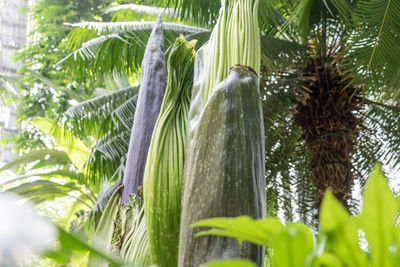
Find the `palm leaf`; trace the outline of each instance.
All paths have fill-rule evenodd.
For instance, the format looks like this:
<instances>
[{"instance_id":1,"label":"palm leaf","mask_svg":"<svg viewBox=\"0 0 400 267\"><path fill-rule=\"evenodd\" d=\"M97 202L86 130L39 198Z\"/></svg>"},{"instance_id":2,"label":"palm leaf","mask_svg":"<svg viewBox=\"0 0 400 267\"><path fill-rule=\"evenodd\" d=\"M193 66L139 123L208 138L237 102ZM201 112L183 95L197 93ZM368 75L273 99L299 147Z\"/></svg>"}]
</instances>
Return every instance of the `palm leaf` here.
<instances>
[{"instance_id":1,"label":"palm leaf","mask_svg":"<svg viewBox=\"0 0 400 267\"><path fill-rule=\"evenodd\" d=\"M128 149L130 134L130 130L128 130L116 135L111 132L100 139L96 144L87 162L86 167L86 174L89 180L94 183L105 180L109 180L116 172L122 166L124 166Z\"/></svg>"},{"instance_id":2,"label":"palm leaf","mask_svg":"<svg viewBox=\"0 0 400 267\"><path fill-rule=\"evenodd\" d=\"M263 66L268 74L269 73L275 71L278 69L287 69L294 66L298 65L303 60L306 55L306 48L296 42L284 40L279 39L263 35L265 36L261 36L261 59Z\"/></svg>"},{"instance_id":3,"label":"palm leaf","mask_svg":"<svg viewBox=\"0 0 400 267\"><path fill-rule=\"evenodd\" d=\"M66 153L63 151L48 149L44 149L42 150L36 150L29 152L10 161L1 168L0 167L0 172L6 170L14 168L31 163L37 163L29 169L37 169L37 168L56 164L59 165L65 165L72 164L68 157Z\"/></svg>"},{"instance_id":4,"label":"palm leaf","mask_svg":"<svg viewBox=\"0 0 400 267\"><path fill-rule=\"evenodd\" d=\"M356 67L352 73L357 80L369 90L377 90L375 89L385 90L386 97L399 97L400 92L399 85L400 63L398 59L400 52L400 29L399 25L400 17L400 2L396 0L363 0L358 2L358 7L355 12L354 18L356 26L353 36L348 45L353 48L351 55L355 57L350 59Z\"/></svg>"},{"instance_id":5,"label":"palm leaf","mask_svg":"<svg viewBox=\"0 0 400 267\"><path fill-rule=\"evenodd\" d=\"M335 25L342 24L349 22L350 18L351 18L353 1L347 0L302 0L304 1L299 1L297 6L292 13L292 18L287 22L295 21L299 34L303 41L308 41L308 36L309 38L311 32L318 31L321 29L324 18L326 18L329 24Z\"/></svg>"},{"instance_id":6,"label":"palm leaf","mask_svg":"<svg viewBox=\"0 0 400 267\"><path fill-rule=\"evenodd\" d=\"M64 115L64 119L60 119L65 124L70 124L73 132L79 136L91 136L101 137L103 132L108 132L109 129L105 130L103 125L107 123L108 118L114 113L116 109L123 105L126 100L129 99L135 98L138 92L139 86L135 86L118 90L107 95L97 97L80 103L68 109ZM125 116L133 116L133 113Z\"/></svg>"},{"instance_id":7,"label":"palm leaf","mask_svg":"<svg viewBox=\"0 0 400 267\"><path fill-rule=\"evenodd\" d=\"M356 153L352 156L357 165L361 176L366 177L376 161L380 161L384 163L396 174L400 169L400 109L394 106L373 102L368 105L368 108L364 114L364 124L366 129L360 133L356 140L357 147ZM364 185L365 178L362 182Z\"/></svg>"},{"instance_id":8,"label":"palm leaf","mask_svg":"<svg viewBox=\"0 0 400 267\"><path fill-rule=\"evenodd\" d=\"M31 173L18 176L12 178L0 184L0 187L18 181L33 177L39 177L47 179L52 178L66 178L70 180L76 181L82 185L84 185L86 181L82 180L82 176L78 173L71 171L63 169L59 169L59 170L44 172Z\"/></svg>"},{"instance_id":9,"label":"palm leaf","mask_svg":"<svg viewBox=\"0 0 400 267\"><path fill-rule=\"evenodd\" d=\"M167 15L172 16L176 15L176 12L171 8L165 8L149 6L144 5L130 4L122 4L124 5L120 5L112 7L107 10L108 13L113 12L115 12L121 10L132 10L136 12L137 13L141 13L153 15Z\"/></svg>"},{"instance_id":10,"label":"palm leaf","mask_svg":"<svg viewBox=\"0 0 400 267\"><path fill-rule=\"evenodd\" d=\"M142 60L146 44L155 22L121 22L99 23L84 23L74 24L77 28L71 32L69 39L68 48L73 48L80 47L61 61L74 71L78 78L82 78L86 77L90 74L102 75L106 73L110 73L114 71L132 73L140 69L140 63ZM208 33L208 30L201 28L173 23L163 23L164 36L166 43L166 48L170 46L180 34L187 35ZM85 35L89 32L96 32L103 35L83 43L81 36Z\"/></svg>"},{"instance_id":11,"label":"palm leaf","mask_svg":"<svg viewBox=\"0 0 400 267\"><path fill-rule=\"evenodd\" d=\"M155 22L143 22L133 21L131 22L85 22L70 24L68 25L75 27L84 28L95 31L99 34L121 33L124 32L140 32L147 33L153 29ZM208 32L209 30L203 28L181 24L167 22L163 22L163 29L165 33L172 32L176 35L183 34L183 35L199 33L204 32Z\"/></svg>"},{"instance_id":12,"label":"palm leaf","mask_svg":"<svg viewBox=\"0 0 400 267\"><path fill-rule=\"evenodd\" d=\"M216 21L217 16L221 6L221 2L213 0L205 0L199 1L189 0L185 1L177 0L157 0L153 2L158 6L169 7L173 8L177 11L179 11L180 17L189 19L195 23L199 25L205 25L209 24L213 25Z\"/></svg>"},{"instance_id":13,"label":"palm leaf","mask_svg":"<svg viewBox=\"0 0 400 267\"><path fill-rule=\"evenodd\" d=\"M78 196L71 195L70 192L75 191L81 192L82 189L78 187L73 183L62 184L46 180L36 180L32 182L26 182L18 186L12 188L6 191L15 193L20 195L26 198L34 199L39 200L37 199L46 200L53 200L59 197L70 196L76 198L76 200L81 202L90 207L90 202L91 202L93 205L94 201L93 197L88 199L82 199ZM86 201L90 201L89 203Z\"/></svg>"},{"instance_id":14,"label":"palm leaf","mask_svg":"<svg viewBox=\"0 0 400 267\"><path fill-rule=\"evenodd\" d=\"M111 117L114 118L118 118L118 120L122 123L124 127L128 130L132 129L133 125L134 116L136 108L138 96L136 94L135 96L129 99L112 112Z\"/></svg>"},{"instance_id":15,"label":"palm leaf","mask_svg":"<svg viewBox=\"0 0 400 267\"><path fill-rule=\"evenodd\" d=\"M92 227L92 229L97 229L97 227L101 217L104 210L111 198L114 194L120 187L122 184L122 175L119 179L103 193L100 196L95 203L91 209L89 213L89 217L88 222L90 223L90 227Z\"/></svg>"}]
</instances>

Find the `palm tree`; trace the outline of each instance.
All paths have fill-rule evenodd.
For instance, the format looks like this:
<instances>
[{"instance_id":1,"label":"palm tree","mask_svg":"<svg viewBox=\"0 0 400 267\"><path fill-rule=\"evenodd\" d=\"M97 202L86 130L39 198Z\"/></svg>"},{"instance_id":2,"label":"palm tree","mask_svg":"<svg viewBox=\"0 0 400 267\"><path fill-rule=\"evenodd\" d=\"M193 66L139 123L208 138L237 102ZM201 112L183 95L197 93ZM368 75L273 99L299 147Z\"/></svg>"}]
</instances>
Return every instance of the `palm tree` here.
<instances>
[{"instance_id":1,"label":"palm tree","mask_svg":"<svg viewBox=\"0 0 400 267\"><path fill-rule=\"evenodd\" d=\"M313 224L315 212L314 205L318 208L324 192L329 186L345 207L356 207L352 191L355 178L358 185L363 186L368 171L376 160L381 160L396 170L400 164L399 151L400 132L398 115L400 108L396 105L400 91L398 86L400 62L393 60L400 55L398 26L400 6L399 0L372 1L330 0L325 1L305 0L297 1L261 1L259 11L262 52L262 87L266 136L267 204L269 215L276 215L278 210L283 210L286 220L298 219ZM100 76L117 70L131 74L138 70L145 44L153 24L146 22L77 23L69 38L69 47L76 50L63 62L84 79L88 74ZM154 1L160 6L174 8L181 19L199 25L212 25L216 20L220 5L218 1L160 1ZM167 47L178 33L185 33L189 39L200 39L199 46L208 39L209 32L203 28L187 27L183 25L167 24L165 28ZM126 143L130 134L124 134L107 143L107 134L102 140L109 150L98 151L98 158L109 159L115 154L115 160L122 158L125 152L118 143ZM92 36L102 35L89 40L85 36ZM110 170L103 162L102 168ZM93 165L101 160L92 160ZM111 170L116 170L117 162Z\"/></svg>"}]
</instances>

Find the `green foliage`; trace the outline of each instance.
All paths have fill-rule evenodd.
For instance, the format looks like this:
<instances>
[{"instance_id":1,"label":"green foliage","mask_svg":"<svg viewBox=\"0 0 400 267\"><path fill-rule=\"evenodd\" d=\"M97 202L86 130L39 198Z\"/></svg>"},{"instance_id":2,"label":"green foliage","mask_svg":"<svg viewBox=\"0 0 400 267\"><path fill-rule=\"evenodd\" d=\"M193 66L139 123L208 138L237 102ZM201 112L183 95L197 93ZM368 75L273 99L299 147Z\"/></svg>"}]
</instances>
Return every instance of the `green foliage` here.
<instances>
[{"instance_id":1,"label":"green foliage","mask_svg":"<svg viewBox=\"0 0 400 267\"><path fill-rule=\"evenodd\" d=\"M56 227L58 228L59 235L58 239L60 246L56 249L48 251L44 256L54 259L57 263L62 264L68 263L70 257L74 252L87 253L89 252L94 255L100 260L101 260L107 264L109 263L116 267L123 266L122 261L100 250L89 244L80 237L75 234L71 234L60 227Z\"/></svg>"},{"instance_id":2,"label":"green foliage","mask_svg":"<svg viewBox=\"0 0 400 267\"><path fill-rule=\"evenodd\" d=\"M111 129L115 129L118 124L113 122L113 113L116 112L117 117L123 116L128 117L127 112L119 111L115 111L130 99L136 96L138 92L138 86L134 86L121 89L111 92L108 94L99 96L82 102L68 109L62 118L66 120L62 123L65 125L69 125L72 131L79 136L93 136L97 138L101 137ZM129 117L133 115L135 109L129 109Z\"/></svg>"},{"instance_id":3,"label":"green foliage","mask_svg":"<svg viewBox=\"0 0 400 267\"><path fill-rule=\"evenodd\" d=\"M201 266L204 267L228 267L232 266L239 267L256 267L256 265L252 262L248 260L242 259L231 259L227 260L216 260L208 263L204 265Z\"/></svg>"},{"instance_id":4,"label":"green foliage","mask_svg":"<svg viewBox=\"0 0 400 267\"><path fill-rule=\"evenodd\" d=\"M277 218L270 218L258 220L254 220L248 217L207 219L193 224L192 227L214 227L210 230L201 232L198 235L218 235L237 238L239 242L248 241L268 247L269 251L272 255L271 262L272 266L286 267L349 266L359 267L376 266L398 266L398 258L400 253L399 242L399 226L395 224L397 215L400 210L399 202L395 198L381 170L380 165L376 165L370 176L368 185L363 195L363 205L361 213L353 219L328 189L325 195L321 209L319 234L317 239L308 226L301 223L290 223L284 227ZM211 266L226 266L221 263L213 262ZM368 245L368 251L362 248L359 244ZM366 238L360 240L360 232Z\"/></svg>"},{"instance_id":5,"label":"green foliage","mask_svg":"<svg viewBox=\"0 0 400 267\"><path fill-rule=\"evenodd\" d=\"M106 253L110 251L112 238L114 229L114 221L116 218L119 207L120 199L120 189L115 190L103 212L102 216L98 225L95 232L93 239L91 240L94 247ZM87 267L107 267L108 265L107 261L100 257L95 253L92 252L89 257Z\"/></svg>"},{"instance_id":6,"label":"green foliage","mask_svg":"<svg viewBox=\"0 0 400 267\"><path fill-rule=\"evenodd\" d=\"M56 66L57 62L67 55L67 52L59 47L70 30L64 23L75 23L84 20L93 20L97 14L112 1L106 0L99 1L59 0L43 0L37 2L29 11L29 15L32 22L33 30L29 33L31 40L16 54L16 59L21 59L24 63L24 67L19 71L25 75L20 79L19 86L22 93L19 106L19 118L24 119L36 116L55 118L60 113L66 110L69 106L72 91L79 91L80 97L87 98L92 94L92 88L90 84L79 85L70 78L68 73L64 70ZM104 19L108 19L110 15L104 14ZM43 80L52 80L52 85Z\"/></svg>"},{"instance_id":7,"label":"green foliage","mask_svg":"<svg viewBox=\"0 0 400 267\"><path fill-rule=\"evenodd\" d=\"M56 150L48 149L44 149L42 150L34 150L10 161L6 164L0 168L0 172L5 170L14 168L18 167L22 168L25 164L32 163L38 161L35 165L29 169L36 169L42 167L46 165L50 165L55 164L64 165L70 162L69 158L65 152Z\"/></svg>"},{"instance_id":8,"label":"green foliage","mask_svg":"<svg viewBox=\"0 0 400 267\"><path fill-rule=\"evenodd\" d=\"M99 76L116 71L131 74L140 70L140 63L142 61L147 41L154 25L154 22L110 22L108 23L94 22L74 24L75 28L68 37L69 41L66 47L75 50L61 61L61 65L73 70L73 74L79 79L88 78L90 73ZM180 34L187 35L206 34L210 31L206 29L174 23L163 23L163 28L166 47L169 47ZM96 35L102 35L98 37L90 38Z\"/></svg>"},{"instance_id":9,"label":"green foliage","mask_svg":"<svg viewBox=\"0 0 400 267\"><path fill-rule=\"evenodd\" d=\"M399 29L400 13L400 1L396 0L378 0L366 1L358 1L358 7L354 15L355 25L360 25L357 29L352 40L355 44L354 59L359 66L357 69L358 74L362 68L362 78L367 80L367 82L373 82L372 86L379 84L382 86L388 86L388 88L397 98L400 96L398 75L400 70L400 63L396 59L400 52L400 48L398 45L400 41ZM383 84L382 83L382 76L386 78Z\"/></svg>"},{"instance_id":10,"label":"green foliage","mask_svg":"<svg viewBox=\"0 0 400 267\"><path fill-rule=\"evenodd\" d=\"M37 118L31 121L33 125L34 125L44 133L47 135L52 136L60 149L61 149L67 154L71 161L80 172L83 168L85 163L86 163L89 152L89 150L85 144L78 138L68 131L62 128L63 127L58 128L55 122L50 119L44 118Z\"/></svg>"}]
</instances>

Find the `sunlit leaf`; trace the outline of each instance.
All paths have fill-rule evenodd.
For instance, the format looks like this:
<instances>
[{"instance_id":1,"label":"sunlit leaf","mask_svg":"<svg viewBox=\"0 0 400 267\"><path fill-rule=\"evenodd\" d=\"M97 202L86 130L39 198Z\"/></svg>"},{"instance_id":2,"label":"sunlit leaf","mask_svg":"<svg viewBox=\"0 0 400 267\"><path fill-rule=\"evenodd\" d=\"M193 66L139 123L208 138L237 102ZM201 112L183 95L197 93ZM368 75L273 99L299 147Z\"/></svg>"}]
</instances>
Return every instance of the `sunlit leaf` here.
<instances>
[{"instance_id":1,"label":"sunlit leaf","mask_svg":"<svg viewBox=\"0 0 400 267\"><path fill-rule=\"evenodd\" d=\"M236 238L240 241L249 241L258 244L266 246L270 244L272 238L277 234L284 229L283 224L276 218L268 218L259 220L255 220L247 216L242 216L235 218L220 218L208 219L200 221L191 225L191 227L216 227L208 231L205 231L198 233L199 236L204 235L217 235Z\"/></svg>"},{"instance_id":2,"label":"sunlit leaf","mask_svg":"<svg viewBox=\"0 0 400 267\"><path fill-rule=\"evenodd\" d=\"M320 235L327 235L328 239L326 244L327 248L332 251L349 267L355 267L368 266L366 258L363 251L360 248L358 242L358 230L354 221L352 221L349 214L334 196L329 189L325 194L321 207L320 218Z\"/></svg>"},{"instance_id":3,"label":"sunlit leaf","mask_svg":"<svg viewBox=\"0 0 400 267\"><path fill-rule=\"evenodd\" d=\"M51 119L45 118L36 118L32 120L32 124L40 130L46 134L54 137L55 141L61 150L62 150L66 153L74 165L81 171L84 165L88 158L89 154L89 149L81 140L74 136L68 131L60 127L61 129L56 130L56 125Z\"/></svg>"},{"instance_id":4,"label":"sunlit leaf","mask_svg":"<svg viewBox=\"0 0 400 267\"><path fill-rule=\"evenodd\" d=\"M216 260L208 263L204 265L201 265L201 267L229 267L233 266L238 267L256 267L256 264L248 260L242 259L226 259L224 260Z\"/></svg>"},{"instance_id":5,"label":"sunlit leaf","mask_svg":"<svg viewBox=\"0 0 400 267\"><path fill-rule=\"evenodd\" d=\"M306 259L307 255L313 251L314 242L313 235L309 227L303 224L299 223L292 223L287 226L286 229L276 236L273 242L271 247L274 251L273 256L273 260L274 266L285 267L303 267Z\"/></svg>"},{"instance_id":6,"label":"sunlit leaf","mask_svg":"<svg viewBox=\"0 0 400 267\"><path fill-rule=\"evenodd\" d=\"M396 200L391 191L379 165L376 165L370 176L369 183L363 196L363 205L362 212L358 218L361 228L365 233L371 250L372 258L372 266L380 267L391 266L390 246L391 246L393 242L394 220L398 211Z\"/></svg>"}]
</instances>

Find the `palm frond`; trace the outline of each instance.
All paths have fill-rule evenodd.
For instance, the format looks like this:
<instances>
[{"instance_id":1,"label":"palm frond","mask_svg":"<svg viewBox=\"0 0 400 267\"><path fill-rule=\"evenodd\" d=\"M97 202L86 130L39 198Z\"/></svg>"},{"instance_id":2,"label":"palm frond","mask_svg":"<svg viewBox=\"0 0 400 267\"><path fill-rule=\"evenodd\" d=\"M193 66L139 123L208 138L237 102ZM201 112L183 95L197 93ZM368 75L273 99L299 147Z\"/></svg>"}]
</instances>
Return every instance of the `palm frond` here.
<instances>
[{"instance_id":1,"label":"palm frond","mask_svg":"<svg viewBox=\"0 0 400 267\"><path fill-rule=\"evenodd\" d=\"M303 41L308 41L308 38L311 32L317 31L321 29L323 22L325 17L329 23L333 25L344 24L350 21L353 8L354 1L346 0L326 0L322 1L318 0L304 0L299 2L292 14L292 18L287 22L294 21L297 27L299 34Z\"/></svg>"},{"instance_id":2,"label":"palm frond","mask_svg":"<svg viewBox=\"0 0 400 267\"><path fill-rule=\"evenodd\" d=\"M93 23L85 23L73 24L77 27L69 34L67 48L75 48L81 45L82 46L63 59L59 64L63 63L73 70L77 77L81 79L91 74L102 75L106 73L111 73L115 71L120 72L132 73L140 69L140 63L142 60L146 44L155 22L119 22L103 23L99 22ZM163 27L166 47L170 46L180 34L186 35L199 34L200 38L210 31L206 29L173 23L163 23ZM95 32L105 35L91 39L82 44L82 36L89 32Z\"/></svg>"},{"instance_id":3,"label":"palm frond","mask_svg":"<svg viewBox=\"0 0 400 267\"><path fill-rule=\"evenodd\" d=\"M310 33L313 29L321 20L321 11L323 8L323 1L317 0L304 0L299 2L298 6L295 12L296 24L300 35L303 40L306 41Z\"/></svg>"},{"instance_id":4,"label":"palm frond","mask_svg":"<svg viewBox=\"0 0 400 267\"><path fill-rule=\"evenodd\" d=\"M395 0L363 0L358 2L358 7L355 12L354 16L355 26L354 34L348 44L351 49L350 52L353 57L353 64L358 67L353 70L354 76L360 78L357 80L369 90L385 90L387 97L393 96L394 94L398 97L400 93L399 85L400 63L398 59L400 52L400 2Z\"/></svg>"},{"instance_id":5,"label":"palm frond","mask_svg":"<svg viewBox=\"0 0 400 267\"><path fill-rule=\"evenodd\" d=\"M103 212L108 203L115 192L119 189L122 184L122 176L117 179L117 180L113 185L108 188L107 189L104 193L102 193L95 203L91 209L89 213L88 222L89 222L92 229L96 229L97 227ZM119 170L116 171L119 172Z\"/></svg>"},{"instance_id":6,"label":"palm frond","mask_svg":"<svg viewBox=\"0 0 400 267\"><path fill-rule=\"evenodd\" d=\"M309 168L309 159L307 150L304 143L299 142L295 150L296 157L293 161L294 182L295 186L294 195L294 200L297 205L296 212L298 216L298 220L312 227L316 228L316 222L315 218L317 214L317 211L315 207L316 189L315 185L312 181Z\"/></svg>"},{"instance_id":7,"label":"palm frond","mask_svg":"<svg viewBox=\"0 0 400 267\"><path fill-rule=\"evenodd\" d=\"M96 31L99 34L121 33L124 32L148 32L152 30L156 22L139 22L133 21L135 22L83 22L72 24L67 24L74 27L85 28ZM164 22L163 27L164 32L172 32L185 35L199 33L204 32L208 32L209 30L203 28L192 26L180 24L176 23Z\"/></svg>"},{"instance_id":8,"label":"palm frond","mask_svg":"<svg viewBox=\"0 0 400 267\"><path fill-rule=\"evenodd\" d=\"M149 6L144 5L130 4L122 4L124 5L120 5L112 7L107 10L108 13L126 9L132 10L138 13L142 13L154 15L168 15L172 16L176 15L176 13L174 9L170 8L165 8Z\"/></svg>"},{"instance_id":9,"label":"palm frond","mask_svg":"<svg viewBox=\"0 0 400 267\"><path fill-rule=\"evenodd\" d=\"M73 191L81 192L81 188L76 186L73 182L64 184L46 180L36 180L32 182L26 182L19 185L8 190L7 191L15 193L23 197L33 199L36 203L48 200L53 200L59 197L70 196L75 197L69 193ZM94 198L85 198L83 199L76 195L76 200L80 201L89 207L94 203Z\"/></svg>"},{"instance_id":10,"label":"palm frond","mask_svg":"<svg viewBox=\"0 0 400 267\"><path fill-rule=\"evenodd\" d=\"M357 165L361 177L365 177L360 184L364 184L365 179L368 175L368 171L372 169L376 161L382 162L389 167L393 173L399 172L400 168L400 109L392 106L375 102L370 103L364 115L364 124L366 129L360 133L356 140L357 146L353 158Z\"/></svg>"},{"instance_id":11,"label":"palm frond","mask_svg":"<svg viewBox=\"0 0 400 267\"><path fill-rule=\"evenodd\" d=\"M292 101L296 96L291 79L284 80L284 79L274 84L269 83L262 83L264 120L265 131L266 163L267 205L267 213L271 216L281 215L285 221L299 220L303 222L310 223L313 221L315 212L314 202L315 192L308 168L308 158L305 146L303 142L299 141L301 136L301 129L293 126L293 118Z\"/></svg>"},{"instance_id":12,"label":"palm frond","mask_svg":"<svg viewBox=\"0 0 400 267\"><path fill-rule=\"evenodd\" d=\"M146 40L145 36L139 36L135 34L123 33L114 33L94 38L82 44L82 46L66 57L57 64L62 64L72 71L76 79L82 80L87 77L94 76L100 77L107 73L120 72L126 72L128 75L135 72L140 68L140 63L143 55L145 40ZM79 28L78 32L88 32L89 30Z\"/></svg>"},{"instance_id":13,"label":"palm frond","mask_svg":"<svg viewBox=\"0 0 400 267\"><path fill-rule=\"evenodd\" d=\"M341 17L346 20L351 19L352 14L354 7L355 1L343 0L329 0L330 6L334 8ZM328 8L331 9L329 6L328 4Z\"/></svg>"},{"instance_id":14,"label":"palm frond","mask_svg":"<svg viewBox=\"0 0 400 267\"><path fill-rule=\"evenodd\" d=\"M189 19L195 23L199 25L207 25L211 24L211 25L215 24L217 15L218 15L221 6L221 2L217 0L218 1L212 0L205 0L199 1L189 0L185 1L179 0L157 0L153 2L158 6L170 7L179 12L181 18Z\"/></svg>"},{"instance_id":15,"label":"palm frond","mask_svg":"<svg viewBox=\"0 0 400 267\"><path fill-rule=\"evenodd\" d=\"M116 172L120 168L125 165L126 156L128 149L130 134L130 129L117 134L111 132L98 140L86 164L86 174L90 182L96 183L99 181L109 180Z\"/></svg>"},{"instance_id":16,"label":"palm frond","mask_svg":"<svg viewBox=\"0 0 400 267\"><path fill-rule=\"evenodd\" d=\"M35 169L47 166L54 166L55 164L63 166L72 164L67 154L63 151L48 149L44 149L42 150L36 150L29 152L10 161L1 168L0 167L0 172L14 168L20 167L27 164L34 164L28 169Z\"/></svg>"},{"instance_id":17,"label":"palm frond","mask_svg":"<svg viewBox=\"0 0 400 267\"><path fill-rule=\"evenodd\" d=\"M134 115L135 113L138 96L136 94L135 96L131 98L114 110L111 115L112 118L118 118L118 120L122 123L124 127L128 130L132 129L133 125Z\"/></svg>"},{"instance_id":18,"label":"palm frond","mask_svg":"<svg viewBox=\"0 0 400 267\"><path fill-rule=\"evenodd\" d=\"M76 172L64 169L59 169L59 170L44 172L39 172L26 174L14 177L2 183L0 183L0 187L2 186L29 178L35 177L39 177L47 179L50 178L64 178L75 181L84 186L85 182L80 174Z\"/></svg>"},{"instance_id":19,"label":"palm frond","mask_svg":"<svg viewBox=\"0 0 400 267\"><path fill-rule=\"evenodd\" d=\"M101 96L85 101L74 106L67 110L62 120L64 124L70 124L71 127L74 133L80 136L88 136L90 135L100 137L105 130L102 127L113 112L128 100L136 96L140 86L135 86L118 90L107 95ZM123 114L125 113L121 112L119 113ZM131 113L130 116L134 116Z\"/></svg>"},{"instance_id":20,"label":"palm frond","mask_svg":"<svg viewBox=\"0 0 400 267\"><path fill-rule=\"evenodd\" d=\"M261 60L265 68L267 73L274 71L278 69L287 69L295 66L302 62L302 61L306 55L306 48L296 42L284 40L282 40L268 36L261 36Z\"/></svg>"}]
</instances>

